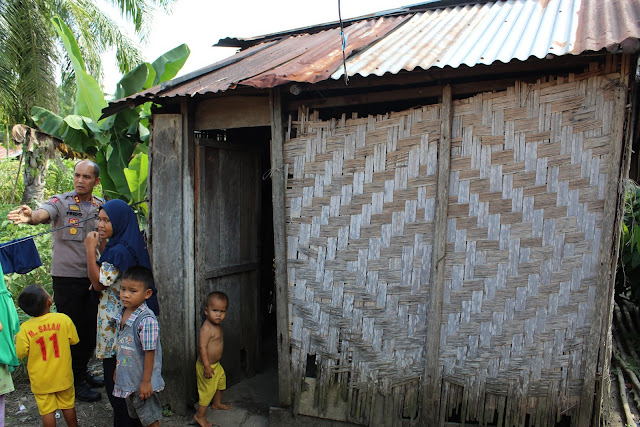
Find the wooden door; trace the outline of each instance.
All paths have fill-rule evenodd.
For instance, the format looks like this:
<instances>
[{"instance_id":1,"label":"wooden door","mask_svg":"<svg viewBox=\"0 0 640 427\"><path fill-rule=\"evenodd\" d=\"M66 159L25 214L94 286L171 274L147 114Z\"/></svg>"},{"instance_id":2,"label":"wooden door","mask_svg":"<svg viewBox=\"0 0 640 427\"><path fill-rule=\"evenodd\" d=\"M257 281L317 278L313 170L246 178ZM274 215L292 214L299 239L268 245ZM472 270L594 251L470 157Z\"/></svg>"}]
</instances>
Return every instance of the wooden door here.
<instances>
[{"instance_id":1,"label":"wooden door","mask_svg":"<svg viewBox=\"0 0 640 427\"><path fill-rule=\"evenodd\" d=\"M244 377L253 375L258 357L258 339L259 335L258 308L260 280L259 268L260 264L258 245L261 209L259 157L252 141L239 140L232 142L225 141L226 136L210 139L196 138L196 172L198 185L196 189L196 249L197 253L196 278L196 304L201 312L196 320L198 330L203 318L202 309L208 293L215 290L225 292L229 298L229 306L223 326L225 333L225 345L222 363L226 373L228 385L232 385Z\"/></svg>"}]
</instances>

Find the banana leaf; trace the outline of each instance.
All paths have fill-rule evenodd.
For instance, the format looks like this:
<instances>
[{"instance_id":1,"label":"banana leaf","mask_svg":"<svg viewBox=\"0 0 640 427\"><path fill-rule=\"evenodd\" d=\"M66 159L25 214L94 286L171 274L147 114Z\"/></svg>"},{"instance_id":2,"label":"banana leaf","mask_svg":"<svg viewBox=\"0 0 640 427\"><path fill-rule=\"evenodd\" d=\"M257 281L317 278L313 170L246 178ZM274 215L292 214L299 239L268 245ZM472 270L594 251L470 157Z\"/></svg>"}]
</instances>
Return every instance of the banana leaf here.
<instances>
[{"instance_id":1,"label":"banana leaf","mask_svg":"<svg viewBox=\"0 0 640 427\"><path fill-rule=\"evenodd\" d=\"M146 198L148 170L148 156L143 153L139 153L132 159L127 168L123 169L132 197L130 201L134 203L142 202ZM139 205L146 217L148 214L148 208L144 202Z\"/></svg>"},{"instance_id":2,"label":"banana leaf","mask_svg":"<svg viewBox=\"0 0 640 427\"><path fill-rule=\"evenodd\" d=\"M68 53L75 72L77 89L74 110L74 114L90 117L93 121L97 123L102 111L107 105L102 91L97 81L90 75L86 71L83 59L77 43L71 31L63 21L58 17L54 17L52 20L54 27L61 39Z\"/></svg>"},{"instance_id":3,"label":"banana leaf","mask_svg":"<svg viewBox=\"0 0 640 427\"><path fill-rule=\"evenodd\" d=\"M151 87L163 82L170 80L176 76L188 58L190 53L190 50L186 44L183 44L165 53L156 59L152 64L153 67L156 71L156 76Z\"/></svg>"}]
</instances>

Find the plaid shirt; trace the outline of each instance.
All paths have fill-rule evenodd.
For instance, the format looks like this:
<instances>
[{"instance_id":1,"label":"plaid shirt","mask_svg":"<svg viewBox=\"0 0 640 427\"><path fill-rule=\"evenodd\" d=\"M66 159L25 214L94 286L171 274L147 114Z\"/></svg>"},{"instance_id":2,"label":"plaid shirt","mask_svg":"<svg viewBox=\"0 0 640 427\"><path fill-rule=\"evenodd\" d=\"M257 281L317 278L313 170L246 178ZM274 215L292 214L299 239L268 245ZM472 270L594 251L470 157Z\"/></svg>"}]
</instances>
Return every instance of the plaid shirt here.
<instances>
[{"instance_id":1,"label":"plaid shirt","mask_svg":"<svg viewBox=\"0 0 640 427\"><path fill-rule=\"evenodd\" d=\"M140 322L138 329L138 334L144 351L155 350L159 334L159 325L156 319L152 317L147 317ZM125 324L126 325L132 325L140 314L146 309L148 309L146 303L143 303L130 315ZM117 314L113 319L117 327L118 332L121 328L121 323L123 311ZM114 388L113 392L113 396L117 397L124 398L131 394ZM118 351L119 347L116 347L116 351ZM161 390L153 390L157 392Z\"/></svg>"},{"instance_id":2,"label":"plaid shirt","mask_svg":"<svg viewBox=\"0 0 640 427\"><path fill-rule=\"evenodd\" d=\"M159 332L159 325L156 319L149 317L141 322L138 329L139 338L145 351L155 350ZM132 325L143 310L148 309L146 303L142 303L129 317L125 325ZM121 323L123 311L116 315L114 319L119 331L121 328Z\"/></svg>"}]
</instances>

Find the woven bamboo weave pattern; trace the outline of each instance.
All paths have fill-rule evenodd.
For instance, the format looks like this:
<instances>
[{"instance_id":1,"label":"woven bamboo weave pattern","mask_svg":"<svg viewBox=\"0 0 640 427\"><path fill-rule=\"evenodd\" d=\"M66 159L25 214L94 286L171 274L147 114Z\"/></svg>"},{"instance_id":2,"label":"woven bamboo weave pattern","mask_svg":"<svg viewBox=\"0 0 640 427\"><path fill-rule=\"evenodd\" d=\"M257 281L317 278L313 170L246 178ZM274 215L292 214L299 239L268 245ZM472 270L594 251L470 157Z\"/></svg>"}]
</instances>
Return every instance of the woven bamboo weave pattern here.
<instances>
[{"instance_id":1,"label":"woven bamboo weave pattern","mask_svg":"<svg viewBox=\"0 0 640 427\"><path fill-rule=\"evenodd\" d=\"M590 324L589 307L593 305L609 157L609 136L613 108L612 93L603 77L571 78L532 85L518 84L504 93L480 95L454 103L453 141L451 163L445 277L440 356L443 372L445 396L452 401L448 411L462 409L464 419L493 422L495 409L501 414L505 404L516 405L517 411L506 411L518 418L505 420L507 425L521 425L528 412L532 425L554 424L554 416L575 406L581 392L583 376L582 355ZM513 396L508 404L503 397Z\"/></svg>"},{"instance_id":2,"label":"woven bamboo weave pattern","mask_svg":"<svg viewBox=\"0 0 640 427\"><path fill-rule=\"evenodd\" d=\"M584 346L590 330L590 310L596 294L596 277L610 158L611 121L614 107L612 81L620 76L592 72L530 84L519 82L504 92L482 94L454 102L446 238L444 293L440 331L439 376L442 391L441 408L442 417L505 425L545 425L553 425L562 414L571 415L582 392ZM347 419L366 424L372 422L372 414L381 412L396 425L408 418L419 424L417 408L425 365L426 323L431 282L441 104L377 116L319 120L318 115L301 108L296 120L290 121L285 150L290 328L294 388L304 378L308 355L314 355L318 370L316 405L326 408L326 387L339 384L348 407Z\"/></svg>"},{"instance_id":3,"label":"woven bamboo weave pattern","mask_svg":"<svg viewBox=\"0 0 640 427\"><path fill-rule=\"evenodd\" d=\"M302 120L296 124L299 136L285 143L285 162L289 178L287 182L288 260L292 321L291 340L293 348L292 361L297 379L303 375L307 354L317 355L322 385L335 381L334 373L338 373L338 381L350 379L352 407L366 406L371 385L375 383L388 395L393 387L405 387L409 382L416 389L424 366L424 330L431 262L437 145L440 129L437 107L426 107L420 110L376 117L345 119L324 122L302 114Z\"/></svg>"}]
</instances>

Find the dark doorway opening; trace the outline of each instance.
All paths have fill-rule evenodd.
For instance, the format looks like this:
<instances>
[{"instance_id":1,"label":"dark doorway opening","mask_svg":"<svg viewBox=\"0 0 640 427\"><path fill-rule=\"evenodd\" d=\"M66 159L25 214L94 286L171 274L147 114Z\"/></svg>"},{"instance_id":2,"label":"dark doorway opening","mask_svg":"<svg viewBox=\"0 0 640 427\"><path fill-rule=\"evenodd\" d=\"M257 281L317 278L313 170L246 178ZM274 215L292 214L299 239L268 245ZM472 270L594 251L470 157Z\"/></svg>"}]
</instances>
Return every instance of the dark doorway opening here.
<instances>
[{"instance_id":1,"label":"dark doorway opening","mask_svg":"<svg viewBox=\"0 0 640 427\"><path fill-rule=\"evenodd\" d=\"M270 126L234 129L201 131L195 133L196 145L200 146L200 196L198 237L205 241L198 246L204 265L201 270L203 289L197 290L200 300L212 290L222 290L230 296L230 306L225 323L225 348L222 363L227 376L227 385L231 386L245 379L266 371L277 371L276 320L274 269L274 249L272 195L270 172Z\"/></svg>"}]
</instances>

